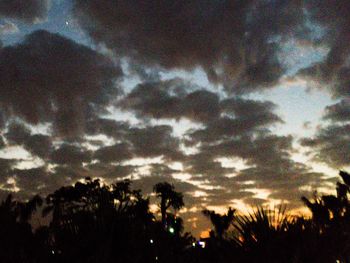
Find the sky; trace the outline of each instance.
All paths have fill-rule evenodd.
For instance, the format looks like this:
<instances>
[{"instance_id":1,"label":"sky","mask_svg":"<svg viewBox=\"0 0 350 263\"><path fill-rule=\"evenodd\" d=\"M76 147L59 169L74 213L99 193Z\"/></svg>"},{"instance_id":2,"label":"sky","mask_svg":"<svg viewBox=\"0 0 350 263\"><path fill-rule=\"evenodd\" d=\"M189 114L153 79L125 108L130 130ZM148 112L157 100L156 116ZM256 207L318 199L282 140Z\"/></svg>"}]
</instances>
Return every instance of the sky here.
<instances>
[{"instance_id":1,"label":"sky","mask_svg":"<svg viewBox=\"0 0 350 263\"><path fill-rule=\"evenodd\" d=\"M350 45L350 2L345 0L258 0L193 0L189 1L89 0L0 0L0 197L12 192L19 198L25 199L38 193L44 196L63 185L70 185L87 176L98 178L107 183L129 178L133 180L133 187L141 189L154 200L151 187L157 182L168 181L184 194L186 207L178 212L185 220L186 229L196 234L208 229L209 224L201 214L203 207L223 212L230 206L245 212L257 205L275 205L282 202L295 212L302 208L301 196L310 196L315 192L333 192L339 169L350 169Z\"/></svg>"}]
</instances>

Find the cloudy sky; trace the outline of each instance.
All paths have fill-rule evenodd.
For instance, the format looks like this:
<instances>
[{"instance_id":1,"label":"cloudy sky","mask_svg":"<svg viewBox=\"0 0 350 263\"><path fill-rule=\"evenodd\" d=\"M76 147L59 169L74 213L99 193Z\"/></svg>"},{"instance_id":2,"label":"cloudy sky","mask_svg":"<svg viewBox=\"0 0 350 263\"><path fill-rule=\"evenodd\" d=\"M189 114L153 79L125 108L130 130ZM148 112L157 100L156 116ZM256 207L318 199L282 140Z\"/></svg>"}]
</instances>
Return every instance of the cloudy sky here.
<instances>
[{"instance_id":1,"label":"cloudy sky","mask_svg":"<svg viewBox=\"0 0 350 263\"><path fill-rule=\"evenodd\" d=\"M145 194L150 194L155 183L167 180L185 194L186 209L180 211L186 222L188 230L198 233L209 226L200 213L204 206L221 212L230 205L243 211L254 205L284 203L296 210L301 207L300 196L310 196L314 190L329 191L334 188L338 169L350 169L350 2L346 0L177 0L150 1L130 0L0 0L0 182L1 196L13 191L22 199L37 193L44 195L63 185L71 184L86 176L97 177L106 182L132 177L135 188L142 188Z\"/></svg>"}]
</instances>

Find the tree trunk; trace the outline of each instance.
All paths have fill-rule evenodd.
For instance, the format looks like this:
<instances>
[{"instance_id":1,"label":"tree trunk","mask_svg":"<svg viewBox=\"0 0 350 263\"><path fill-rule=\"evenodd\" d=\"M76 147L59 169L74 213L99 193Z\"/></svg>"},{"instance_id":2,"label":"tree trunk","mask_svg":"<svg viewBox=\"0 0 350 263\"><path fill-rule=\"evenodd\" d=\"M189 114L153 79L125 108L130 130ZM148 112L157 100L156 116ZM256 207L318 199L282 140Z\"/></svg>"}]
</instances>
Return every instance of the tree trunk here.
<instances>
[{"instance_id":1,"label":"tree trunk","mask_svg":"<svg viewBox=\"0 0 350 263\"><path fill-rule=\"evenodd\" d=\"M166 220L166 203L164 198L162 198L161 201L161 210L162 224L165 229L167 225Z\"/></svg>"}]
</instances>

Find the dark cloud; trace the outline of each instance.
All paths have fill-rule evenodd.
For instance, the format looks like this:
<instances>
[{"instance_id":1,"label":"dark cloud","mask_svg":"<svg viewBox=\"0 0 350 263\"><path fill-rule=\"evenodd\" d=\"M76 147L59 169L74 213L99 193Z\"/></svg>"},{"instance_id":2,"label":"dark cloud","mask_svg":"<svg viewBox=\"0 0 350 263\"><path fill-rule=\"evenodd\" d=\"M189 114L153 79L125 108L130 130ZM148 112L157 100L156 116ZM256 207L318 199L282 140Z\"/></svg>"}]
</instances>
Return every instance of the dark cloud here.
<instances>
[{"instance_id":1,"label":"dark cloud","mask_svg":"<svg viewBox=\"0 0 350 263\"><path fill-rule=\"evenodd\" d=\"M305 164L299 163L292 159L292 154L295 150L293 146L293 136L278 136L267 131L260 133L254 133L250 136L240 136L225 140L219 139L209 142L204 139L198 148L198 153L187 156L183 163L185 171L195 175L201 175L197 180L207 180L210 185L219 186L226 195L225 199L228 205L233 199L252 198L254 194L248 188L263 189L271 192L269 198L279 199L288 201L292 207L297 207L302 205L299 201L300 196L308 194L316 188L327 185L326 181L326 177L322 174L313 173ZM244 161L244 164L249 167L238 170L232 168L226 168L217 160L222 157L231 159L233 163L236 158ZM234 193L242 191L243 196L234 197ZM300 190L304 187L309 187L309 190ZM227 177L228 174L233 174L233 177ZM251 185L245 182L254 183Z\"/></svg>"},{"instance_id":2,"label":"dark cloud","mask_svg":"<svg viewBox=\"0 0 350 263\"><path fill-rule=\"evenodd\" d=\"M279 199L293 203L297 203L301 205L299 202L302 195L309 194L317 188L326 185L326 178L324 174L311 172L308 167L302 164L290 161L288 166L284 165L279 166L277 165L272 167L266 166L267 167L259 166L253 167L242 170L235 180L244 182L248 180L250 181L254 181L254 187L261 189L268 189L271 193L268 198ZM307 191L302 189L306 187L310 189Z\"/></svg>"},{"instance_id":3,"label":"dark cloud","mask_svg":"<svg viewBox=\"0 0 350 263\"><path fill-rule=\"evenodd\" d=\"M131 175L137 167L138 166L126 165L112 165L107 163L103 163L99 162L100 163L95 163L87 165L86 168L87 168L90 175L89 176L93 178L94 177L99 177L105 179L111 180L115 180L126 177Z\"/></svg>"},{"instance_id":4,"label":"dark cloud","mask_svg":"<svg viewBox=\"0 0 350 263\"><path fill-rule=\"evenodd\" d=\"M186 89L186 83L178 79L174 79L165 81L147 82L139 85L120 101L119 105L122 109L134 111L138 117L145 118L168 119L175 119L186 118L192 121L205 124L205 128L189 131L187 133L188 139L187 144L195 144L198 142L209 142L246 134L251 133L275 123L280 123L283 121L272 111L277 107L273 103L265 101L256 101L237 97L220 100L219 95L213 92L202 89L191 91L191 89Z\"/></svg>"},{"instance_id":5,"label":"dark cloud","mask_svg":"<svg viewBox=\"0 0 350 263\"><path fill-rule=\"evenodd\" d=\"M142 128L130 128L126 138L131 142L132 146L132 150L135 155L139 157L144 157L144 158L161 156L165 159L170 160L175 160L182 159L183 155L179 148L180 140L176 137L172 135L172 127L167 125L161 125L157 126L149 126Z\"/></svg>"},{"instance_id":6,"label":"dark cloud","mask_svg":"<svg viewBox=\"0 0 350 263\"><path fill-rule=\"evenodd\" d=\"M208 190L206 191L207 195L205 199L205 204L209 206L233 206L234 204L234 199L240 199L252 197L254 193L247 191L240 191L240 189L229 189L226 188L222 189L218 189Z\"/></svg>"},{"instance_id":7,"label":"dark cloud","mask_svg":"<svg viewBox=\"0 0 350 263\"><path fill-rule=\"evenodd\" d=\"M340 169L350 165L350 158L349 160L350 152L350 104L349 97L346 97L335 104L326 107L323 119L329 122L325 125L320 125L317 130L314 136L307 138L302 138L300 141L301 145L309 148L308 154L312 156L315 161L323 162L336 169Z\"/></svg>"},{"instance_id":8,"label":"dark cloud","mask_svg":"<svg viewBox=\"0 0 350 263\"><path fill-rule=\"evenodd\" d=\"M0 182L1 184L6 183L7 179L10 178L11 174L10 175L13 166L16 164L17 164L17 160L13 159L10 159L0 158Z\"/></svg>"},{"instance_id":9,"label":"dark cloud","mask_svg":"<svg viewBox=\"0 0 350 263\"><path fill-rule=\"evenodd\" d=\"M299 1L257 1L253 0L243 1L238 0L218 1L149 1L120 1L74 0L74 10L75 14L82 28L97 42L103 42L117 54L122 57L127 57L132 63L150 66L159 66L165 69L174 69L178 68L188 70L200 67L206 72L209 79L213 82L225 83L228 90L241 92L269 86L276 83L284 71L278 59L277 53L279 40L301 32L302 28L303 11Z\"/></svg>"},{"instance_id":10,"label":"dark cloud","mask_svg":"<svg viewBox=\"0 0 350 263\"><path fill-rule=\"evenodd\" d=\"M350 40L350 12L349 14L350 5L349 1L343 0L337 0L333 1L329 0L323 1L312 0L310 1L305 1L305 6L312 25L313 31L318 31L324 33L312 41L312 45L321 45L329 50L324 59L306 68L299 71L298 75L303 78L310 78L320 83L321 87L328 86L331 90L334 96L346 96L350 94L350 79L349 77L350 69L348 61L350 56L350 47L348 44Z\"/></svg>"},{"instance_id":11,"label":"dark cloud","mask_svg":"<svg viewBox=\"0 0 350 263\"><path fill-rule=\"evenodd\" d=\"M47 184L50 179L50 175L47 171L45 167L37 167L39 168L23 169L14 169L10 174L14 177L16 182L16 186L20 188L25 194L32 195L38 194L38 193L42 192L41 188L46 188Z\"/></svg>"},{"instance_id":12,"label":"dark cloud","mask_svg":"<svg viewBox=\"0 0 350 263\"><path fill-rule=\"evenodd\" d=\"M181 171L169 167L168 165L160 163L155 163L150 165L150 173L152 176L165 177L163 178L169 177L167 178L172 178L173 175L178 173Z\"/></svg>"},{"instance_id":13,"label":"dark cloud","mask_svg":"<svg viewBox=\"0 0 350 263\"><path fill-rule=\"evenodd\" d=\"M186 172L192 175L198 175L202 176L201 179L207 179L212 182L218 179L222 179L222 176L235 172L235 168L228 168L222 167L221 162L215 160L216 156L209 152L203 151L196 154L188 155L184 161L185 167Z\"/></svg>"},{"instance_id":14,"label":"dark cloud","mask_svg":"<svg viewBox=\"0 0 350 263\"><path fill-rule=\"evenodd\" d=\"M118 140L125 137L128 132L128 130L130 127L129 123L120 121L118 121L111 119L100 118L96 118L87 122L86 127L86 134L89 135L98 135L102 134L115 139Z\"/></svg>"},{"instance_id":15,"label":"dark cloud","mask_svg":"<svg viewBox=\"0 0 350 263\"><path fill-rule=\"evenodd\" d=\"M168 160L174 160L181 159L183 155L180 149L180 139L173 135L173 128L168 125L164 125L152 126L148 125L143 127L135 127L126 122L121 122L109 119L98 119L88 122L87 129L88 134L92 135L103 134L116 140L122 142L112 146L102 148L95 153L95 157L105 162L109 158L115 158L112 156L118 156L122 158L120 160L133 157L151 158L161 156ZM119 147L120 153L117 153ZM103 159L105 156L107 159Z\"/></svg>"},{"instance_id":16,"label":"dark cloud","mask_svg":"<svg viewBox=\"0 0 350 263\"><path fill-rule=\"evenodd\" d=\"M6 146L3 136L0 136L0 149L2 149Z\"/></svg>"},{"instance_id":17,"label":"dark cloud","mask_svg":"<svg viewBox=\"0 0 350 263\"><path fill-rule=\"evenodd\" d=\"M282 122L282 120L275 114L272 112L276 109L277 105L269 101L261 101L239 98L231 98L222 100L220 104L222 112L230 114L237 118L248 119L252 121L255 120L259 122L267 124L275 121L278 122Z\"/></svg>"},{"instance_id":18,"label":"dark cloud","mask_svg":"<svg viewBox=\"0 0 350 263\"><path fill-rule=\"evenodd\" d=\"M120 157L120 161L127 158L136 157L151 158L160 156L168 160L178 160L183 158L183 154L180 149L180 139L173 135L173 128L168 125L164 125L152 126L148 125L143 127L135 127L126 122L122 122L109 119L103 119L99 118L88 122L87 127L87 134L94 135L103 134L120 142L113 146L103 147L96 151L95 157L101 161L108 161L107 159L111 158L110 162L115 156L116 160ZM117 151L121 151L118 154Z\"/></svg>"},{"instance_id":19,"label":"dark cloud","mask_svg":"<svg viewBox=\"0 0 350 263\"><path fill-rule=\"evenodd\" d=\"M128 64L128 72L130 76L138 76L142 82L157 81L159 81L161 78L160 69L154 68L150 68L146 66L130 62Z\"/></svg>"},{"instance_id":20,"label":"dark cloud","mask_svg":"<svg viewBox=\"0 0 350 263\"><path fill-rule=\"evenodd\" d=\"M301 141L301 145L311 148L310 154L312 154L316 160L326 163L331 166L337 169L346 166L350 165L350 124L338 125L340 124L334 124L326 127L320 128L314 137L310 138L303 138Z\"/></svg>"},{"instance_id":21,"label":"dark cloud","mask_svg":"<svg viewBox=\"0 0 350 263\"><path fill-rule=\"evenodd\" d=\"M262 198L252 197L248 197L243 199L244 203L251 207L255 208L259 206L262 206L268 202L268 200Z\"/></svg>"},{"instance_id":22,"label":"dark cloud","mask_svg":"<svg viewBox=\"0 0 350 263\"><path fill-rule=\"evenodd\" d=\"M25 149L29 151L32 154L44 159L46 159L49 155L52 150L52 145L51 136L40 134L34 134L28 138L24 145Z\"/></svg>"},{"instance_id":23,"label":"dark cloud","mask_svg":"<svg viewBox=\"0 0 350 263\"><path fill-rule=\"evenodd\" d=\"M31 130L22 123L18 122L11 122L8 127L7 133L5 135L10 144L18 144L20 145L24 143L28 138L31 134Z\"/></svg>"},{"instance_id":24,"label":"dark cloud","mask_svg":"<svg viewBox=\"0 0 350 263\"><path fill-rule=\"evenodd\" d=\"M119 105L122 109L134 111L138 117L145 118L154 118L159 119L163 118L170 119L175 119L186 118L195 121L205 122L212 119L219 117L220 112L218 95L212 92L203 89L190 92L186 92L192 89L191 84L179 79L173 79L169 80L152 82L147 82L137 85L124 99L120 101Z\"/></svg>"},{"instance_id":25,"label":"dark cloud","mask_svg":"<svg viewBox=\"0 0 350 263\"><path fill-rule=\"evenodd\" d=\"M350 121L350 98L342 100L339 103L329 106L326 107L326 113L324 117L326 119L328 119L335 122L343 122Z\"/></svg>"},{"instance_id":26,"label":"dark cloud","mask_svg":"<svg viewBox=\"0 0 350 263\"><path fill-rule=\"evenodd\" d=\"M137 85L119 104L122 109L135 111L136 115L139 117L168 118L177 118L178 115L181 115L179 107L180 99L178 96L170 94L170 92L180 85L182 86L184 83L178 79L171 80L154 82L148 82Z\"/></svg>"},{"instance_id":27,"label":"dark cloud","mask_svg":"<svg viewBox=\"0 0 350 263\"><path fill-rule=\"evenodd\" d=\"M50 5L50 0L0 0L0 17L11 18L21 20L28 23L36 23L46 18Z\"/></svg>"},{"instance_id":28,"label":"dark cloud","mask_svg":"<svg viewBox=\"0 0 350 263\"><path fill-rule=\"evenodd\" d=\"M188 132L187 135L188 138L187 143L189 145L201 143L212 143L236 137L236 138L245 137L259 131L259 130L264 131L268 122L274 123L276 121L273 119L268 120L265 122L258 119L235 119L228 117L223 117L210 122L205 128L192 131Z\"/></svg>"},{"instance_id":29,"label":"dark cloud","mask_svg":"<svg viewBox=\"0 0 350 263\"><path fill-rule=\"evenodd\" d=\"M199 153L187 157L185 163L189 168L191 173L207 174L207 171L211 171L212 175L211 176L217 184L221 179L223 174L237 172L232 168L225 168L221 167L220 163L214 160L221 157L232 158L240 158L245 161L246 165L257 167L261 169L267 168L272 170L276 169L281 172L288 169L294 165L293 161L291 159L292 144L293 138L290 136L279 136L269 134L265 134L254 137L242 137L238 139L232 139L213 144L203 144L199 149ZM248 181L253 179L246 175L243 180ZM261 177L265 177L264 173L262 173ZM220 177L216 181L215 177ZM225 180L221 181L226 184Z\"/></svg>"},{"instance_id":30,"label":"dark cloud","mask_svg":"<svg viewBox=\"0 0 350 263\"><path fill-rule=\"evenodd\" d=\"M0 104L6 115L15 115L34 125L41 122L53 122L53 128L59 135L72 135L83 129L84 120L95 114L113 98L118 92L114 82L122 75L121 69L105 57L86 47L76 43L57 34L53 34L45 31L37 31L27 36L22 43L2 48L0 52L0 76L2 80L0 86Z\"/></svg>"},{"instance_id":31,"label":"dark cloud","mask_svg":"<svg viewBox=\"0 0 350 263\"><path fill-rule=\"evenodd\" d=\"M220 104L221 110L221 117L213 119L212 121L208 122L204 128L187 132L187 144L210 143L225 140L232 138L238 138L242 136L249 136L257 132L263 132L269 126L276 123L280 123L284 122L273 112L275 105L270 102L257 101L238 98L223 99Z\"/></svg>"},{"instance_id":32,"label":"dark cloud","mask_svg":"<svg viewBox=\"0 0 350 263\"><path fill-rule=\"evenodd\" d=\"M8 127L7 133L5 135L6 139L7 139L9 144L22 146L28 151L32 154L41 158L46 159L49 155L52 149L52 142L51 136L42 134L36 134L32 135L31 130L22 123L18 122L11 122Z\"/></svg>"},{"instance_id":33,"label":"dark cloud","mask_svg":"<svg viewBox=\"0 0 350 263\"><path fill-rule=\"evenodd\" d=\"M48 180L43 180L43 186L41 192L46 194L51 193L59 188L63 186L71 185L80 180L87 177L94 177L89 172L89 170L84 167L78 165L70 164L64 164L60 165L56 165L48 172L48 176L43 178Z\"/></svg>"},{"instance_id":34,"label":"dark cloud","mask_svg":"<svg viewBox=\"0 0 350 263\"><path fill-rule=\"evenodd\" d=\"M76 146L74 145L66 144L62 144L59 148L54 150L51 155L51 161L54 163L64 165L77 165L79 166L83 164L81 163L88 163L92 160L92 155L91 151L84 149L86 148Z\"/></svg>"},{"instance_id":35,"label":"dark cloud","mask_svg":"<svg viewBox=\"0 0 350 263\"><path fill-rule=\"evenodd\" d=\"M129 145L125 143L118 143L111 146L107 146L99 148L98 150L94 152L93 158L99 160L99 161L104 163L115 162L120 162L124 160L127 160L132 158L132 154L130 150L130 145Z\"/></svg>"}]
</instances>

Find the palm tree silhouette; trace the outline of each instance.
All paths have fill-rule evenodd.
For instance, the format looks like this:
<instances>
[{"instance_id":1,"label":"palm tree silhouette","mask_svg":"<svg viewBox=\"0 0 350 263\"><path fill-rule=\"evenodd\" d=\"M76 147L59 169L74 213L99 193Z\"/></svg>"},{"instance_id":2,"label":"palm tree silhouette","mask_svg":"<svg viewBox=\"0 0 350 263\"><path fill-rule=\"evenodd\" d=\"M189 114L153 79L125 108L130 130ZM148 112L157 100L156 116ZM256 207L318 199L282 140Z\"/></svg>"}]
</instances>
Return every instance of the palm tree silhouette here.
<instances>
[{"instance_id":1,"label":"palm tree silhouette","mask_svg":"<svg viewBox=\"0 0 350 263\"><path fill-rule=\"evenodd\" d=\"M10 193L5 200L1 202L0 207L0 254L1 262L36 262L37 258L39 255L35 253L38 248L38 243L33 234L32 227L29 222L33 214L42 203L41 197L37 196L25 202L21 202L13 199L13 197Z\"/></svg>"},{"instance_id":2,"label":"palm tree silhouette","mask_svg":"<svg viewBox=\"0 0 350 263\"><path fill-rule=\"evenodd\" d=\"M43 202L38 195L25 202L15 200L10 194L0 205L0 254L1 262L21 262L32 263L53 262L57 263L66 262L99 262L103 263L116 262L144 263L159 262L196 262L200 263L215 262L221 263L230 262L291 262L350 262L350 174L342 171L339 174L342 180L337 183L336 194L319 195L315 194L313 199L302 198L303 202L312 212L312 218L292 216L286 212L286 207L281 205L277 210L259 206L247 215L236 214L236 210L231 208L223 215L207 209L201 211L211 222L213 226L211 238L207 239L205 249L195 245L195 239L188 233L183 234L184 221L169 209L177 210L184 206L183 195L175 190L172 184L164 182L155 185L153 189L160 201L159 205L162 216L162 221L156 221L149 209L149 198L145 198L139 190L132 190L130 180L119 181L113 184L103 184L99 180L88 178L73 185L62 187L47 196L43 212L52 214L51 223L34 231L30 223L32 215Z\"/></svg>"},{"instance_id":3,"label":"palm tree silhouette","mask_svg":"<svg viewBox=\"0 0 350 263\"><path fill-rule=\"evenodd\" d=\"M231 207L230 206L226 214L222 215L210 210L206 209L202 211L203 215L204 215L209 218L214 228L216 236L220 239L222 239L229 228L231 224L235 217L235 209L231 209Z\"/></svg>"},{"instance_id":4,"label":"palm tree silhouette","mask_svg":"<svg viewBox=\"0 0 350 263\"><path fill-rule=\"evenodd\" d=\"M160 198L160 206L162 222L163 227L166 228L167 226L167 211L171 206L174 210L178 210L180 209L184 206L183 195L183 194L174 190L175 189L173 185L166 182L161 182L163 183L158 183L154 186L153 191L154 192L155 192L157 197Z\"/></svg>"},{"instance_id":5,"label":"palm tree silhouette","mask_svg":"<svg viewBox=\"0 0 350 263\"><path fill-rule=\"evenodd\" d=\"M302 201L310 210L312 214L311 225L312 229L317 233L316 241L321 241L322 244L326 244L324 250L328 252L328 256L332 261L339 260L342 262L350 262L350 249L349 245L350 239L350 206L348 196L350 192L350 174L340 170L339 175L342 179L343 183L338 181L337 186L337 195L324 195L320 196L315 193L312 201L305 197L302 197Z\"/></svg>"}]
</instances>

